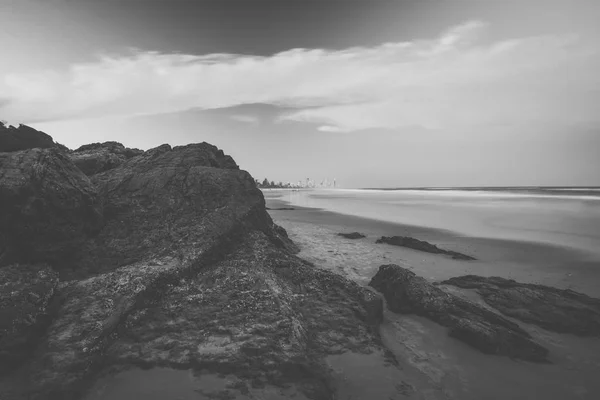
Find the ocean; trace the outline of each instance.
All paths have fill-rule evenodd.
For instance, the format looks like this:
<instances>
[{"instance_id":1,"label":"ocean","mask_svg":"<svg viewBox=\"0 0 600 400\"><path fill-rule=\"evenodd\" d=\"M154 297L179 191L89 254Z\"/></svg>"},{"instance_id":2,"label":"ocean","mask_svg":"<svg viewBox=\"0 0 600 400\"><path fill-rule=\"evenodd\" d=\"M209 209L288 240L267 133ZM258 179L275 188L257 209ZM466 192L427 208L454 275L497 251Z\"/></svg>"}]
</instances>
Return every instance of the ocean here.
<instances>
[{"instance_id":1,"label":"ocean","mask_svg":"<svg viewBox=\"0 0 600 400\"><path fill-rule=\"evenodd\" d=\"M570 247L600 256L600 188L530 187L524 188L507 187L503 188L427 188L405 189L306 189L285 193L282 198L293 205L323 209L334 212L390 222L447 230L465 236L518 240Z\"/></svg>"}]
</instances>

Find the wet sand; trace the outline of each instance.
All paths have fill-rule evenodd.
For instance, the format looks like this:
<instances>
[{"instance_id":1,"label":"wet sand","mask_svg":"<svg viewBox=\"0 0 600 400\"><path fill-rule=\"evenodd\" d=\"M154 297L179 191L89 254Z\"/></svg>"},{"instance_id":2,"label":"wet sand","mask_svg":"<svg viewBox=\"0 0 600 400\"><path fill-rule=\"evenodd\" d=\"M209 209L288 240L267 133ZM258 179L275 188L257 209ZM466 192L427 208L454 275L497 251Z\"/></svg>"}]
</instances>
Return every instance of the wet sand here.
<instances>
[{"instance_id":1,"label":"wet sand","mask_svg":"<svg viewBox=\"0 0 600 400\"><path fill-rule=\"evenodd\" d=\"M290 238L302 248L298 255L320 267L333 270L366 286L381 264L393 263L409 268L419 275L435 281L466 274L511 278L521 282L536 283L579 291L594 297L600 297L600 261L585 252L542 244L515 241L466 237L447 231L378 221L315 209L297 207L293 210L274 210L288 205L276 191L264 193L273 220L286 229ZM381 333L385 344L398 359L405 375L411 377L412 383L420 398L473 400L486 399L555 399L600 399L600 339L553 333L532 325L517 322L550 350L552 364L541 365L511 360L505 357L485 355L446 335L446 329L424 318L413 316L402 316L386 311ZM445 249L457 251L475 257L478 261L463 261L384 244L375 244L375 239L383 236L406 235L431 242ZM362 368L360 364L348 362L346 379L353 380L355 386L378 385L378 373L390 373L374 367ZM337 232L354 232L366 234L366 238L352 240L337 236ZM475 294L451 288L457 294L484 304Z\"/></svg>"}]
</instances>

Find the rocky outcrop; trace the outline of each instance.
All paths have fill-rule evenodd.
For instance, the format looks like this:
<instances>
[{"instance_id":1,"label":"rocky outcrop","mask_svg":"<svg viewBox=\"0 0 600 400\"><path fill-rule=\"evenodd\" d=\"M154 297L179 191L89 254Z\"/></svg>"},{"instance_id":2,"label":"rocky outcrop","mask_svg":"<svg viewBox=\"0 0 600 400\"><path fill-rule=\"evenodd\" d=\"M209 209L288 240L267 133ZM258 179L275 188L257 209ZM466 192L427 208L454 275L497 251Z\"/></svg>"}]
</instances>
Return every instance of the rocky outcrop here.
<instances>
[{"instance_id":1,"label":"rocky outcrop","mask_svg":"<svg viewBox=\"0 0 600 400\"><path fill-rule=\"evenodd\" d=\"M283 228L275 225L266 211L264 199L253 178L216 147L203 143L172 148L166 144L133 156L114 167L87 177L66 154L56 149L35 149L1 154L0 187L2 240L4 262L46 261L61 278L51 303L57 305L50 325L29 348L36 351L26 363L22 396L11 399L46 400L79 400L97 376L130 366L188 368L230 373L255 386L292 386L311 399L333 399L324 357L330 353L383 351L376 327L384 317L380 295L334 274L317 268L293 255L297 249ZM29 269L21 265L3 267L0 271L16 275L13 281L31 280ZM16 351L8 341L6 354ZM4 395L0 380L0 398Z\"/></svg>"},{"instance_id":2,"label":"rocky outcrop","mask_svg":"<svg viewBox=\"0 0 600 400\"><path fill-rule=\"evenodd\" d=\"M75 150L70 152L69 156L75 165L87 175L90 176L109 170L118 166L130 159L143 153L143 150L127 148L120 143L116 142L105 142L103 143L95 143L82 146Z\"/></svg>"},{"instance_id":3,"label":"rocky outcrop","mask_svg":"<svg viewBox=\"0 0 600 400\"><path fill-rule=\"evenodd\" d=\"M434 245L425 241L422 241L411 237L395 236L389 237L383 236L375 242L378 243L384 243L392 245L405 247L420 251L436 254L450 255L453 259L466 260L475 260L475 258L458 252L441 249Z\"/></svg>"},{"instance_id":4,"label":"rocky outcrop","mask_svg":"<svg viewBox=\"0 0 600 400\"><path fill-rule=\"evenodd\" d=\"M561 333L570 333L581 336L600 336L600 300L568 289L563 290L542 285L519 283L515 281L498 277L483 277L471 275L452 278L441 283L467 289L475 289L485 302L506 315L525 322L534 324L546 329Z\"/></svg>"},{"instance_id":5,"label":"rocky outcrop","mask_svg":"<svg viewBox=\"0 0 600 400\"><path fill-rule=\"evenodd\" d=\"M215 146L206 144L172 147L165 145L149 150L114 169L94 175L92 179L104 208L106 224L100 233L86 242L73 256L73 262L61 267L64 277L81 278L93 273L109 271L115 268L144 260L172 256L182 259L194 259L223 241L234 240L235 235L243 235L247 230L259 229L282 246L293 246L287 238L282 237L274 227L274 223L264 209L265 203L261 192L255 186L251 176L218 152Z\"/></svg>"},{"instance_id":6,"label":"rocky outcrop","mask_svg":"<svg viewBox=\"0 0 600 400\"><path fill-rule=\"evenodd\" d=\"M31 354L36 342L40 339L51 319L50 304L58 284L58 274L46 265L13 265L5 268L0 268L0 374L4 374L10 370L18 367Z\"/></svg>"},{"instance_id":7,"label":"rocky outcrop","mask_svg":"<svg viewBox=\"0 0 600 400\"><path fill-rule=\"evenodd\" d=\"M449 335L462 341L485 353L500 355L536 362L547 362L548 350L535 342L530 335L516 324L489 310L459 297L446 292L409 270L396 265L391 264L381 266L369 284L384 295L389 309L394 312L403 314L412 313L425 317L449 328Z\"/></svg>"},{"instance_id":8,"label":"rocky outcrop","mask_svg":"<svg viewBox=\"0 0 600 400\"><path fill-rule=\"evenodd\" d=\"M348 351L365 351L378 346L370 327L380 322L382 307L381 299L366 289L333 274L318 269L272 245L263 233L255 232L250 234L222 260L213 264L205 264L195 271L173 259L138 264L71 284L59 293L66 300L59 316L50 328L44 356L32 367L31 378L36 384L36 392L64 399L76 398L77 392L85 388L85 382L105 365L207 369L214 372L230 374L245 378L253 386L299 384L305 393L311 393L317 398L327 398L327 388L323 381L324 371L319 358L325 354L336 354Z\"/></svg>"},{"instance_id":9,"label":"rocky outcrop","mask_svg":"<svg viewBox=\"0 0 600 400\"><path fill-rule=\"evenodd\" d=\"M0 266L18 262L24 263L45 262L55 265L63 263L84 245L86 238L97 233L103 225L102 207L97 198L97 190L90 181L69 159L62 151L53 149L34 149L8 153L0 153Z\"/></svg>"},{"instance_id":10,"label":"rocky outcrop","mask_svg":"<svg viewBox=\"0 0 600 400\"><path fill-rule=\"evenodd\" d=\"M54 141L51 136L43 132L37 130L25 125L20 125L17 127L9 125L6 125L0 121L0 152L11 152L35 148L51 148L59 146Z\"/></svg>"},{"instance_id":11,"label":"rocky outcrop","mask_svg":"<svg viewBox=\"0 0 600 400\"><path fill-rule=\"evenodd\" d=\"M349 239L360 239L366 237L366 236L358 232L354 232L350 233L339 233L336 235Z\"/></svg>"}]
</instances>

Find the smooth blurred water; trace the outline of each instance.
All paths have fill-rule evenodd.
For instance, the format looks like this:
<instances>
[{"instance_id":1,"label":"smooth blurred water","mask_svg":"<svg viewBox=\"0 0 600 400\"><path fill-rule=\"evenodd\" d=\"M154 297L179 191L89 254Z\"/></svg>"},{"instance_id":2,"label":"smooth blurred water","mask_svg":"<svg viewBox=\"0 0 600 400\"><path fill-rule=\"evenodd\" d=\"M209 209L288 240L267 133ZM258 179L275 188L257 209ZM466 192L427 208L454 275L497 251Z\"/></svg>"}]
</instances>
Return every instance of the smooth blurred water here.
<instances>
[{"instance_id":1,"label":"smooth blurred water","mask_svg":"<svg viewBox=\"0 0 600 400\"><path fill-rule=\"evenodd\" d=\"M443 190L395 190L325 189L285 191L282 198L294 205L319 208L335 212L386 221L448 230L470 236L532 241L576 248L600 255L600 192L597 188L585 189L581 188L573 189L560 188L544 189L540 188L519 190L512 188L504 190L461 190L448 188Z\"/></svg>"}]
</instances>

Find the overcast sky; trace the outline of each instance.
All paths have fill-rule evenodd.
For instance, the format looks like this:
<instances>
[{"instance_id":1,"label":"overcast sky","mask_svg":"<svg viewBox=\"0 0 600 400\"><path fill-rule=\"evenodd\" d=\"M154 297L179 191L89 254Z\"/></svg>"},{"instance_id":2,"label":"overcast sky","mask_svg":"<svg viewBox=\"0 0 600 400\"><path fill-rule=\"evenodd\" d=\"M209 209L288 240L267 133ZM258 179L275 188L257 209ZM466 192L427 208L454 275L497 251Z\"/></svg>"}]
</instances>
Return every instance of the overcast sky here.
<instances>
[{"instance_id":1,"label":"overcast sky","mask_svg":"<svg viewBox=\"0 0 600 400\"><path fill-rule=\"evenodd\" d=\"M121 0L0 0L0 119L28 124L53 136L55 140L73 148L86 143L113 140L144 150L165 143L175 145L206 141L221 147L256 178L287 181L335 179L345 187L552 185L600 185L600 26L600 1L456 0L435 1L319 0L233 1Z\"/></svg>"}]
</instances>

